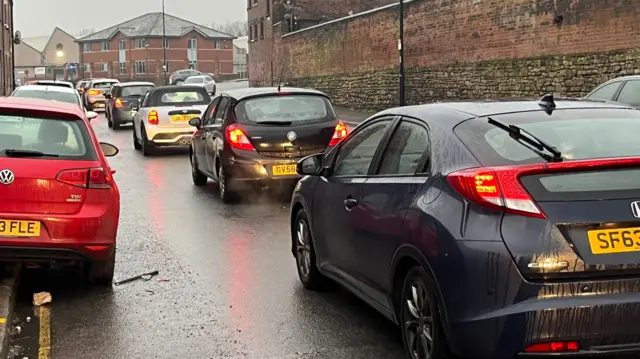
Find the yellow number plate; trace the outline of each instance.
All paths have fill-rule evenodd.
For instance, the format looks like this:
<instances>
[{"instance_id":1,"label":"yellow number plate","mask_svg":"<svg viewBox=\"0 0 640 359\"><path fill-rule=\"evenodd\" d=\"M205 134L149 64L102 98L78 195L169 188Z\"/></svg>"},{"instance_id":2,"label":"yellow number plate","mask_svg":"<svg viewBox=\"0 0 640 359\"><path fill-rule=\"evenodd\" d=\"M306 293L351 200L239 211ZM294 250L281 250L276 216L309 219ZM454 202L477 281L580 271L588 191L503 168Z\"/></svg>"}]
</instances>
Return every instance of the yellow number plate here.
<instances>
[{"instance_id":1,"label":"yellow number plate","mask_svg":"<svg viewBox=\"0 0 640 359\"><path fill-rule=\"evenodd\" d=\"M179 122L181 123L190 121L192 118L196 118L198 116L196 115L175 115L173 116L172 117L172 121L175 122Z\"/></svg>"},{"instance_id":2,"label":"yellow number plate","mask_svg":"<svg viewBox=\"0 0 640 359\"><path fill-rule=\"evenodd\" d=\"M608 229L598 230L592 230L587 232L591 249L593 254L607 254L640 251L640 227L633 228Z\"/></svg>"},{"instance_id":3,"label":"yellow number plate","mask_svg":"<svg viewBox=\"0 0 640 359\"><path fill-rule=\"evenodd\" d=\"M39 237L41 230L41 223L37 221L28 221L10 220L0 219L0 237Z\"/></svg>"},{"instance_id":4,"label":"yellow number plate","mask_svg":"<svg viewBox=\"0 0 640 359\"><path fill-rule=\"evenodd\" d=\"M297 165L296 164L292 164L290 165L274 165L272 169L274 177L275 176L281 176L294 175L298 174L296 169Z\"/></svg>"}]
</instances>

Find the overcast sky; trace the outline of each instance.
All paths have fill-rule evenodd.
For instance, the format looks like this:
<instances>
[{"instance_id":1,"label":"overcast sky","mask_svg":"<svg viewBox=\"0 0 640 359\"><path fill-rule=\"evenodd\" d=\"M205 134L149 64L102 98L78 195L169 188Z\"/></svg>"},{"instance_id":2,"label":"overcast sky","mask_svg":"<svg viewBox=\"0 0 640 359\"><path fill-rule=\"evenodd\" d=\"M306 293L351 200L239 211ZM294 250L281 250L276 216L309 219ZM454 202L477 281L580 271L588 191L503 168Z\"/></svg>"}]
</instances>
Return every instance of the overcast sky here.
<instances>
[{"instance_id":1,"label":"overcast sky","mask_svg":"<svg viewBox=\"0 0 640 359\"><path fill-rule=\"evenodd\" d=\"M75 36L80 31L86 28L100 30L149 12L161 11L161 0L29 0L16 0L14 4L14 12L15 30L21 31L23 37L44 36L50 35L55 25ZM246 0L165 0L165 11L170 14L208 27L212 22L225 23L229 21L246 20Z\"/></svg>"}]
</instances>

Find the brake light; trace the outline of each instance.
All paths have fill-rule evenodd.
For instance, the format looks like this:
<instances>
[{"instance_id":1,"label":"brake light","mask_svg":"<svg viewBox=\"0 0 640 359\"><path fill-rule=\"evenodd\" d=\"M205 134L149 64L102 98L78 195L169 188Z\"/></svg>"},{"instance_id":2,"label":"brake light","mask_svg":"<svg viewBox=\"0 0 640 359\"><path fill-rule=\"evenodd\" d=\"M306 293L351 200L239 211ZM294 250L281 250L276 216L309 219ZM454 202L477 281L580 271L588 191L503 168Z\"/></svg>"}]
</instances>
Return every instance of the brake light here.
<instances>
[{"instance_id":1,"label":"brake light","mask_svg":"<svg viewBox=\"0 0 640 359\"><path fill-rule=\"evenodd\" d=\"M157 125L159 123L158 114L156 110L151 110L148 115L148 123L153 125Z\"/></svg>"},{"instance_id":2,"label":"brake light","mask_svg":"<svg viewBox=\"0 0 640 359\"><path fill-rule=\"evenodd\" d=\"M101 92L99 90L91 89L90 91L89 89L88 95L92 96L99 95Z\"/></svg>"},{"instance_id":3,"label":"brake light","mask_svg":"<svg viewBox=\"0 0 640 359\"><path fill-rule=\"evenodd\" d=\"M102 168L93 168L89 169L75 169L62 171L57 175L56 180L60 182L82 188L99 189L106 189L111 188L112 180L111 175L106 173Z\"/></svg>"},{"instance_id":4,"label":"brake light","mask_svg":"<svg viewBox=\"0 0 640 359\"><path fill-rule=\"evenodd\" d=\"M348 134L348 130L346 126L342 121L338 121L338 124L336 125L334 133L332 138L329 144L329 146L334 146L341 142Z\"/></svg>"},{"instance_id":5,"label":"brake light","mask_svg":"<svg viewBox=\"0 0 640 359\"><path fill-rule=\"evenodd\" d=\"M244 131L235 125L229 125L226 130L226 138L230 145L234 148L244 150L255 150L253 146L248 139Z\"/></svg>"},{"instance_id":6,"label":"brake light","mask_svg":"<svg viewBox=\"0 0 640 359\"><path fill-rule=\"evenodd\" d=\"M575 352L579 351L579 343L576 341L568 341L566 342L557 342L541 343L532 345L526 348L524 352L531 353L554 353L571 352Z\"/></svg>"},{"instance_id":7,"label":"brake light","mask_svg":"<svg viewBox=\"0 0 640 359\"><path fill-rule=\"evenodd\" d=\"M115 107L118 108L124 108L122 101L120 98L117 98L115 101Z\"/></svg>"}]
</instances>

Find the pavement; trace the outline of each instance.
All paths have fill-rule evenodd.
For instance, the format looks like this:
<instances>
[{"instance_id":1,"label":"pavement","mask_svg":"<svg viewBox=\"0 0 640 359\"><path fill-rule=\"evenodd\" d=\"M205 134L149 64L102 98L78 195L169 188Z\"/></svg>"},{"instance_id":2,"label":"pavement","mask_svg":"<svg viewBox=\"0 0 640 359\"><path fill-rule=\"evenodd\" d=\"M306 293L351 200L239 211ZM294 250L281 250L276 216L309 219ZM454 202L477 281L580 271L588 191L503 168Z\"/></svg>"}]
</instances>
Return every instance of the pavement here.
<instances>
[{"instance_id":1,"label":"pavement","mask_svg":"<svg viewBox=\"0 0 640 359\"><path fill-rule=\"evenodd\" d=\"M133 149L131 128L114 132L108 128L102 115L92 123L100 140L116 145L122 152L109 160L117 171L115 177L121 191L122 203L117 252L116 281L157 269L159 274L148 281L140 280L107 289L83 286L80 272L74 268L24 269L11 316L11 337L10 358L118 358L350 358L405 358L398 328L353 295L341 289L321 293L305 291L299 283L290 249L289 204L264 196L249 198L236 205L225 205L218 199L216 185L211 182L201 189L191 184L189 160L185 153L165 153L147 159ZM52 304L34 309L31 297L40 290L52 293ZM357 123L367 116L338 111L342 120Z\"/></svg>"}]
</instances>

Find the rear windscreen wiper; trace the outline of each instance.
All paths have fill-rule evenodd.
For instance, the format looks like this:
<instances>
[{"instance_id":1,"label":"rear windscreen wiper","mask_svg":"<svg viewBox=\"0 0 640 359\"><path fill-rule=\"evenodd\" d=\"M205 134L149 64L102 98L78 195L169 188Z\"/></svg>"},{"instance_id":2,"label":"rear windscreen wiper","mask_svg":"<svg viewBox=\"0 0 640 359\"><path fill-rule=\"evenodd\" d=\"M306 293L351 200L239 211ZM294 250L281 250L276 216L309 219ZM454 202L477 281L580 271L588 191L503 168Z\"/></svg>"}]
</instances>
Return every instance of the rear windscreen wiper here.
<instances>
[{"instance_id":1,"label":"rear windscreen wiper","mask_svg":"<svg viewBox=\"0 0 640 359\"><path fill-rule=\"evenodd\" d=\"M259 125L273 125L284 126L288 126L292 124L292 121L259 121L255 123Z\"/></svg>"},{"instance_id":2,"label":"rear windscreen wiper","mask_svg":"<svg viewBox=\"0 0 640 359\"><path fill-rule=\"evenodd\" d=\"M59 157L59 155L57 154L51 154L38 151L27 150L15 149L7 149L4 151L6 156L11 157Z\"/></svg>"},{"instance_id":3,"label":"rear windscreen wiper","mask_svg":"<svg viewBox=\"0 0 640 359\"><path fill-rule=\"evenodd\" d=\"M510 137L514 139L519 143L533 151L539 156L549 162L562 162L563 160L562 153L555 147L549 144L527 131L516 125L507 125L488 117L488 123L501 129L508 133ZM548 153L541 152L546 150Z\"/></svg>"}]
</instances>

